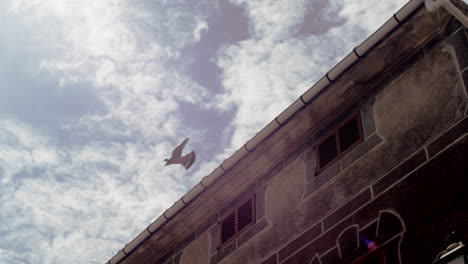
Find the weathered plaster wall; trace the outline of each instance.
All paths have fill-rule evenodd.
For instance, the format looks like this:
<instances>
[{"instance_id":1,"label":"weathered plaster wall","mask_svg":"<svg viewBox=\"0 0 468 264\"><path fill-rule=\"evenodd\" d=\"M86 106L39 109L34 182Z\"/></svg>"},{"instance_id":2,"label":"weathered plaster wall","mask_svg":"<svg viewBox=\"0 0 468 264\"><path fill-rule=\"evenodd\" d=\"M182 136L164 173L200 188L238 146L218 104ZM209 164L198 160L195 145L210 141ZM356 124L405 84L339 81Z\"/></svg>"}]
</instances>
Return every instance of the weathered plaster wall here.
<instances>
[{"instance_id":1,"label":"weathered plaster wall","mask_svg":"<svg viewBox=\"0 0 468 264\"><path fill-rule=\"evenodd\" d=\"M181 255L180 259L180 263L203 264L209 263L209 251L210 253L209 244L209 240L208 233L205 233L197 239L191 243L186 247Z\"/></svg>"},{"instance_id":2,"label":"weathered plaster wall","mask_svg":"<svg viewBox=\"0 0 468 264\"><path fill-rule=\"evenodd\" d=\"M438 133L463 115L465 105L462 85L460 81L453 56L449 46L442 45L431 52L381 92L377 95L374 107L374 115L378 135L396 145L416 147ZM411 152L415 149L408 149L407 152Z\"/></svg>"}]
</instances>

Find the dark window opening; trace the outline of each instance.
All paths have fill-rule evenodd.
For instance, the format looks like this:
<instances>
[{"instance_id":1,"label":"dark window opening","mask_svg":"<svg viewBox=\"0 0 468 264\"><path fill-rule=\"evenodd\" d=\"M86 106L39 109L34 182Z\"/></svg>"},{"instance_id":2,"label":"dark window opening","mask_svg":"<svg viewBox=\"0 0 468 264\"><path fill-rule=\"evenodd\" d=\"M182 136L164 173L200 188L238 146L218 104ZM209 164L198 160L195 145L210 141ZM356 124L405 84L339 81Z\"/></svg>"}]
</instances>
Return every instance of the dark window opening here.
<instances>
[{"instance_id":1,"label":"dark window opening","mask_svg":"<svg viewBox=\"0 0 468 264\"><path fill-rule=\"evenodd\" d=\"M336 145L336 136L337 135L333 134L318 146L318 151L319 161L320 167L323 167L335 159L338 155L338 153Z\"/></svg>"},{"instance_id":2,"label":"dark window opening","mask_svg":"<svg viewBox=\"0 0 468 264\"><path fill-rule=\"evenodd\" d=\"M246 227L251 223L253 222L253 208L252 199L250 199L238 209L237 220L238 226L238 230L240 231Z\"/></svg>"},{"instance_id":3,"label":"dark window opening","mask_svg":"<svg viewBox=\"0 0 468 264\"><path fill-rule=\"evenodd\" d=\"M249 227L255 222L255 202L254 195L238 207L231 213L227 216L219 223L220 229L220 247L226 244L232 240Z\"/></svg>"},{"instance_id":4,"label":"dark window opening","mask_svg":"<svg viewBox=\"0 0 468 264\"><path fill-rule=\"evenodd\" d=\"M342 152L349 148L350 147L355 143L359 141L360 137L359 129L358 124L357 118L353 118L342 127L339 130L340 151Z\"/></svg>"},{"instance_id":5,"label":"dark window opening","mask_svg":"<svg viewBox=\"0 0 468 264\"><path fill-rule=\"evenodd\" d=\"M363 141L363 137L361 120L359 114L356 114L341 124L334 130L331 131L316 147L317 152L316 154L317 158L316 175L328 168L335 162Z\"/></svg>"}]
</instances>

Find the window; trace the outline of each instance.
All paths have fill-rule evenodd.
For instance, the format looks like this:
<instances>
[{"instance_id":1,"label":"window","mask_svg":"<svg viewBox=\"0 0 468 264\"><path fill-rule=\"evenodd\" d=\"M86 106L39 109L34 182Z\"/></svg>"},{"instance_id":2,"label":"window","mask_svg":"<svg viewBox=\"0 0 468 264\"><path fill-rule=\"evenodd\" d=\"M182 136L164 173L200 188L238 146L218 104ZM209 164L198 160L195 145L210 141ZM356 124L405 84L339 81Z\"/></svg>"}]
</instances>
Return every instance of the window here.
<instances>
[{"instance_id":1,"label":"window","mask_svg":"<svg viewBox=\"0 0 468 264\"><path fill-rule=\"evenodd\" d=\"M316 148L316 155L317 159L316 166L316 175L328 168L357 145L363 141L363 137L361 120L359 114L356 114L338 126L338 128L334 130L319 143Z\"/></svg>"},{"instance_id":2,"label":"window","mask_svg":"<svg viewBox=\"0 0 468 264\"><path fill-rule=\"evenodd\" d=\"M220 233L220 247L226 244L236 237L245 230L252 225L255 221L255 200L253 196L243 203L231 213L226 216L219 224Z\"/></svg>"}]
</instances>

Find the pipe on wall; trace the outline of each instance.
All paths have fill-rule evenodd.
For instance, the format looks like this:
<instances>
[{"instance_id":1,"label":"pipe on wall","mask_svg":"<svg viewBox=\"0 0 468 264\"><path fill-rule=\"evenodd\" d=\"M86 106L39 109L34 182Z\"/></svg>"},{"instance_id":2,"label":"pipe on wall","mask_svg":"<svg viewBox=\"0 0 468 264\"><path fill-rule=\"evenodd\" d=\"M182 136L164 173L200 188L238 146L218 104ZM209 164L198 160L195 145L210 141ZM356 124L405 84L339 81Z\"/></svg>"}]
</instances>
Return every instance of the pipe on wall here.
<instances>
[{"instance_id":1,"label":"pipe on wall","mask_svg":"<svg viewBox=\"0 0 468 264\"><path fill-rule=\"evenodd\" d=\"M443 7L461 22L465 28L468 28L468 17L464 15L464 13L457 8L450 0L425 0L425 5L428 11L433 12L434 12L440 8Z\"/></svg>"}]
</instances>

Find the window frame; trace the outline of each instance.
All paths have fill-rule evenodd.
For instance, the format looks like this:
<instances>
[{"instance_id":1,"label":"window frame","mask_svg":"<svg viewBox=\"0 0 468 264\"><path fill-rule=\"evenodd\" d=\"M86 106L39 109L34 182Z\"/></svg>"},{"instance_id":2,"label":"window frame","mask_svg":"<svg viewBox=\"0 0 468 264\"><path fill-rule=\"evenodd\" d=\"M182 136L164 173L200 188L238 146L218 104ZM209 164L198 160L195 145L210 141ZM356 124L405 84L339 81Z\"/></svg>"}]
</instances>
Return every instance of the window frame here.
<instances>
[{"instance_id":1,"label":"window frame","mask_svg":"<svg viewBox=\"0 0 468 264\"><path fill-rule=\"evenodd\" d=\"M218 223L218 246L217 248L218 250L229 244L230 242L234 240L241 234L247 230L253 225L256 223L256 201L255 192L248 197L249 198L244 199L236 205L236 207L227 213ZM242 229L238 230L238 212L241 207L249 201L249 199L252 207L252 220L249 224L245 225ZM235 224L235 232L233 236L226 240L227 241L222 242L222 223L228 218L232 215L233 214L234 214Z\"/></svg>"},{"instance_id":2,"label":"window frame","mask_svg":"<svg viewBox=\"0 0 468 264\"><path fill-rule=\"evenodd\" d=\"M321 139L314 147L315 152L316 156L316 164L315 175L317 176L324 171L333 165L345 155L355 148L358 145L364 141L362 122L360 111L352 114L347 118L341 122L333 129L329 132L324 135ZM354 119L358 120L357 121L359 139L342 152L340 145L340 141L339 130L346 125L350 121ZM335 147L337 151L337 156L327 163L324 167L320 167L320 159L319 146L333 135L335 136Z\"/></svg>"}]
</instances>

